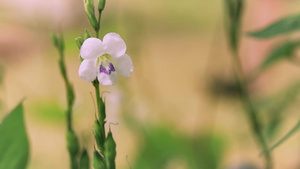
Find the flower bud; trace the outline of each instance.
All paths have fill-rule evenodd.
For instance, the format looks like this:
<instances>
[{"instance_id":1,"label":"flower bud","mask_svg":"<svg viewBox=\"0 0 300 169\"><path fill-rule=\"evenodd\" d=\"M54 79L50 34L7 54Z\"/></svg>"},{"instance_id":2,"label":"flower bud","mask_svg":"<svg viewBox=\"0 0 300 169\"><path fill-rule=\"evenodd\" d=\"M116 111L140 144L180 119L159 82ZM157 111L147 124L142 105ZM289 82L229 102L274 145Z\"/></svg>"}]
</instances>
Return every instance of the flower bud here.
<instances>
[{"instance_id":1,"label":"flower bud","mask_svg":"<svg viewBox=\"0 0 300 169\"><path fill-rule=\"evenodd\" d=\"M55 46L57 48L61 51L65 50L64 49L64 42L63 37L62 35L58 35L54 32L51 32L51 36L53 43Z\"/></svg>"},{"instance_id":2,"label":"flower bud","mask_svg":"<svg viewBox=\"0 0 300 169\"><path fill-rule=\"evenodd\" d=\"M99 154L95 149L94 151L94 155L93 159L92 164L94 168L95 169L108 169L106 168L105 159L101 156L103 155Z\"/></svg>"},{"instance_id":3,"label":"flower bud","mask_svg":"<svg viewBox=\"0 0 300 169\"><path fill-rule=\"evenodd\" d=\"M85 11L89 21L92 27L96 30L98 29L98 24L97 20L95 16L94 7L94 1L92 0L84 0L85 6Z\"/></svg>"},{"instance_id":4,"label":"flower bud","mask_svg":"<svg viewBox=\"0 0 300 169\"><path fill-rule=\"evenodd\" d=\"M105 155L107 163L108 168L111 169L115 169L115 165L116 151L116 144L113 138L111 131L109 131L107 137L107 138L104 145L105 149Z\"/></svg>"},{"instance_id":5,"label":"flower bud","mask_svg":"<svg viewBox=\"0 0 300 169\"><path fill-rule=\"evenodd\" d=\"M89 158L86 148L81 154L79 164L80 162L80 168L78 169L89 169L90 167Z\"/></svg>"},{"instance_id":6,"label":"flower bud","mask_svg":"<svg viewBox=\"0 0 300 169\"><path fill-rule=\"evenodd\" d=\"M102 132L104 131L102 126L100 124L98 120L96 118L94 125L94 134L96 142L98 148L102 153L104 150L105 135L106 134Z\"/></svg>"},{"instance_id":7,"label":"flower bud","mask_svg":"<svg viewBox=\"0 0 300 169\"><path fill-rule=\"evenodd\" d=\"M55 47L58 47L59 45L58 38L55 32L53 30L51 33L51 38Z\"/></svg>"},{"instance_id":8,"label":"flower bud","mask_svg":"<svg viewBox=\"0 0 300 169\"><path fill-rule=\"evenodd\" d=\"M100 14L104 9L106 1L107 0L98 0L98 10Z\"/></svg>"},{"instance_id":9,"label":"flower bud","mask_svg":"<svg viewBox=\"0 0 300 169\"><path fill-rule=\"evenodd\" d=\"M77 137L75 134L72 130L68 130L67 133L66 138L67 136L67 147L69 151L71 156L75 157L79 151L79 145Z\"/></svg>"}]
</instances>

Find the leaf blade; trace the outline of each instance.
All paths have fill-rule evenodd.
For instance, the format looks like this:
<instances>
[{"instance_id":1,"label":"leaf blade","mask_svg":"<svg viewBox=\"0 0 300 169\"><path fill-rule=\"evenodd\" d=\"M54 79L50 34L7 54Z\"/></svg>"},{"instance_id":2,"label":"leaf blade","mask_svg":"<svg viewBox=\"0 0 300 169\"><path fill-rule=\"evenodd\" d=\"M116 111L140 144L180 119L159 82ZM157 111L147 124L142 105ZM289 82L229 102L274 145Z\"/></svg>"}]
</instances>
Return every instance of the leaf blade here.
<instances>
[{"instance_id":1,"label":"leaf blade","mask_svg":"<svg viewBox=\"0 0 300 169\"><path fill-rule=\"evenodd\" d=\"M298 121L298 123L284 136L276 143L272 146L266 150L265 150L259 155L263 155L272 151L277 147L280 145L289 138L297 131L300 129L300 121Z\"/></svg>"},{"instance_id":2,"label":"leaf blade","mask_svg":"<svg viewBox=\"0 0 300 169\"><path fill-rule=\"evenodd\" d=\"M29 157L29 143L26 132L25 127L23 112L23 107L21 102L16 108L11 111L3 120L0 126L0 168L19 169L25 169L27 165Z\"/></svg>"},{"instance_id":3,"label":"leaf blade","mask_svg":"<svg viewBox=\"0 0 300 169\"><path fill-rule=\"evenodd\" d=\"M300 41L298 40L288 40L283 42L282 42L276 46L275 47L268 55L264 61L260 66L260 69L263 70L269 67L273 64L280 60L285 58L289 58L293 57L295 51L300 45Z\"/></svg>"},{"instance_id":4,"label":"leaf blade","mask_svg":"<svg viewBox=\"0 0 300 169\"><path fill-rule=\"evenodd\" d=\"M300 30L300 15L298 14L296 15L291 15L276 21L272 23L268 26L260 30L247 33L250 36L256 38L264 39L271 38L277 36L294 32L298 30Z\"/></svg>"}]
</instances>

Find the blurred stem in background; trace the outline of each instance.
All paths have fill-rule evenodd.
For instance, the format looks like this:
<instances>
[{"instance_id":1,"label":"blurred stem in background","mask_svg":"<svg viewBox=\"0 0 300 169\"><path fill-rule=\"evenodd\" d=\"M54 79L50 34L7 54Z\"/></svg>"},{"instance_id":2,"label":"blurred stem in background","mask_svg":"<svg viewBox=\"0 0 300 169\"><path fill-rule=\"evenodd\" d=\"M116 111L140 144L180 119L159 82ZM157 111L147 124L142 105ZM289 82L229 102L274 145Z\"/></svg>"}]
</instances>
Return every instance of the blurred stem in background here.
<instances>
[{"instance_id":1,"label":"blurred stem in background","mask_svg":"<svg viewBox=\"0 0 300 169\"><path fill-rule=\"evenodd\" d=\"M72 114L75 97L73 88L68 79L65 63L64 50L65 49L63 37L62 35L57 35L57 34L53 32L52 34L52 38L54 45L57 49L59 52L59 64L60 72L64 80L64 82L66 87L67 95L67 108L66 112L67 132L66 136L67 140L67 147L69 152L71 169L77 169L78 167L78 161L77 161L79 150L79 146L78 139L72 127Z\"/></svg>"},{"instance_id":2,"label":"blurred stem in background","mask_svg":"<svg viewBox=\"0 0 300 169\"><path fill-rule=\"evenodd\" d=\"M249 121L251 125L253 133L255 136L262 149L264 150L268 149L266 141L263 135L261 122L257 115L258 113L257 109L256 109L251 100L249 94L247 90L247 82L244 75L242 66L238 52L239 47L240 33L241 21L243 10L244 4L244 0L225 0L225 16L226 22L225 20L227 34L231 49L232 53L232 59L234 70L235 77L239 92L244 108L247 113ZM266 169L272 169L272 161L270 153L266 153L264 157L265 157L265 161Z\"/></svg>"}]
</instances>

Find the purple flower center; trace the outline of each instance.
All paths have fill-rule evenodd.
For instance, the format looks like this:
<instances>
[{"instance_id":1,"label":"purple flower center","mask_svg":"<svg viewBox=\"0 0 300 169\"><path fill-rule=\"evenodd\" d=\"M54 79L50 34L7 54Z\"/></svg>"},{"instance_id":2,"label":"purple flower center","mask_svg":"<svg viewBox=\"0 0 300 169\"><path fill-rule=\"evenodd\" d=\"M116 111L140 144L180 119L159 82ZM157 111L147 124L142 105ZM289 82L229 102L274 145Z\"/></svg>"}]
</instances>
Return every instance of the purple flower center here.
<instances>
[{"instance_id":1,"label":"purple flower center","mask_svg":"<svg viewBox=\"0 0 300 169\"><path fill-rule=\"evenodd\" d=\"M107 66L103 66L103 64L101 64L99 69L100 73L105 73L103 74L109 75L112 73L110 72L115 72L115 69L112 63L109 62Z\"/></svg>"}]
</instances>

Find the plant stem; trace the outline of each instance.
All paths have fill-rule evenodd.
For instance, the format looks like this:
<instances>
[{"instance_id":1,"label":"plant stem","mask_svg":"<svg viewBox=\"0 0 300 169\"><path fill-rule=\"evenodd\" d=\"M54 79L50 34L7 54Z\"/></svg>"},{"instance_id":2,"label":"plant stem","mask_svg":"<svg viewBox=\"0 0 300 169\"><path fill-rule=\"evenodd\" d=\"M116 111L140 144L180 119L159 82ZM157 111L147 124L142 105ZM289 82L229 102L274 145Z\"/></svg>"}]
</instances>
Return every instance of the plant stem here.
<instances>
[{"instance_id":1,"label":"plant stem","mask_svg":"<svg viewBox=\"0 0 300 169\"><path fill-rule=\"evenodd\" d=\"M99 38L99 34L101 23L101 21L102 11L99 12L98 20L97 23L98 21L98 26L96 30L95 29L96 34L96 38Z\"/></svg>"},{"instance_id":2,"label":"plant stem","mask_svg":"<svg viewBox=\"0 0 300 169\"><path fill-rule=\"evenodd\" d=\"M93 81L93 85L95 89L96 97L97 105L98 115L99 121L102 127L103 131L104 131L105 131L105 127L104 129L106 115L105 110L105 105L101 98L100 93L99 83L97 79ZM106 132L102 132L104 133Z\"/></svg>"},{"instance_id":3,"label":"plant stem","mask_svg":"<svg viewBox=\"0 0 300 169\"><path fill-rule=\"evenodd\" d=\"M239 58L238 52L235 50L232 51L233 54L232 59L234 63L233 63L235 66L234 70L236 81L239 89L241 100L242 98L243 106L244 108L247 113L250 124L251 122L252 131L261 147L263 151L267 149L267 144L263 136L261 123L257 115L258 112L253 105L248 93L246 85L245 77L244 76L242 67L241 62ZM272 161L271 156L269 152L267 152L264 157L265 157L266 169L272 169Z\"/></svg>"},{"instance_id":4,"label":"plant stem","mask_svg":"<svg viewBox=\"0 0 300 169\"><path fill-rule=\"evenodd\" d=\"M72 128L72 115L74 100L75 100L73 87L72 86L69 81L67 75L64 57L64 53L63 49L58 48L59 52L59 63L60 71L64 81L66 89L67 105L66 115L67 131L67 140L68 148L70 159L70 163L71 169L77 169L77 154L78 146L77 137ZM68 137L68 133L69 135L71 132L73 137ZM69 145L73 145L71 147L74 149L70 149ZM62 39L61 42L62 43L63 43Z\"/></svg>"}]
</instances>

